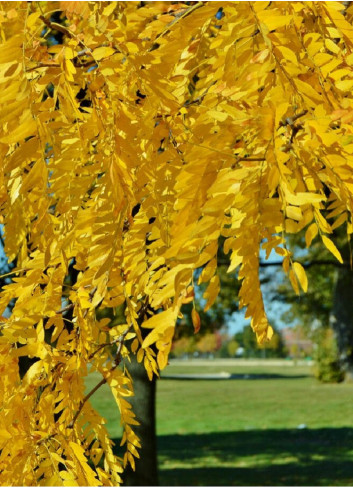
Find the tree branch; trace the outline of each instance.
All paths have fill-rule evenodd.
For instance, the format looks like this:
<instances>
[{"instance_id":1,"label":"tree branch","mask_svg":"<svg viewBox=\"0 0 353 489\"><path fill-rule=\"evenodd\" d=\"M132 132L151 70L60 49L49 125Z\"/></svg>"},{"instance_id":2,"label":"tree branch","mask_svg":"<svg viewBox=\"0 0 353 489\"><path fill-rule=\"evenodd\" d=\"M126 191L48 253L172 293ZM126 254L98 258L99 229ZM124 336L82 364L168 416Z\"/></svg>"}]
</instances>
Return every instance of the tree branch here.
<instances>
[{"instance_id":1,"label":"tree branch","mask_svg":"<svg viewBox=\"0 0 353 489\"><path fill-rule=\"evenodd\" d=\"M74 304L72 303L68 305L57 311L56 310L56 314L61 314L74 308Z\"/></svg>"},{"instance_id":2,"label":"tree branch","mask_svg":"<svg viewBox=\"0 0 353 489\"><path fill-rule=\"evenodd\" d=\"M288 126L286 125L292 126L296 120L302 117L308 113L308 109L307 111L306 109L301 112L297 114L292 117L288 117L280 122L279 127Z\"/></svg>"},{"instance_id":3,"label":"tree branch","mask_svg":"<svg viewBox=\"0 0 353 489\"><path fill-rule=\"evenodd\" d=\"M108 380L105 376L81 401L78 408L77 412L75 414L73 419L68 426L69 429L72 429L85 404L88 400L102 385L106 384ZM119 344L118 345L116 355L112 366L109 371L109 373L115 370L121 361L121 352L124 342L126 336L131 329L132 325L130 325L118 338L115 342ZM99 350L98 348L95 353Z\"/></svg>"},{"instance_id":4,"label":"tree branch","mask_svg":"<svg viewBox=\"0 0 353 489\"><path fill-rule=\"evenodd\" d=\"M83 41L78 38L76 34L75 34L66 27L61 24L54 22L50 21L50 20L45 18L42 14L39 18L43 21L45 25L47 25L50 29L55 30L64 34L70 37L71 38L76 39L81 46L85 49L86 49L86 47Z\"/></svg>"},{"instance_id":5,"label":"tree branch","mask_svg":"<svg viewBox=\"0 0 353 489\"><path fill-rule=\"evenodd\" d=\"M192 12L201 7L204 6L204 2L197 2L199 3L193 5L180 14L175 16L175 18L171 23L167 25L166 29L157 35L155 39L156 40L164 36L168 31L169 33L170 28L182 19L191 14Z\"/></svg>"},{"instance_id":6,"label":"tree branch","mask_svg":"<svg viewBox=\"0 0 353 489\"><path fill-rule=\"evenodd\" d=\"M350 264L348 263L344 263L342 264L337 261L333 260L311 260L313 261L305 262L303 263L299 262L303 267L305 269L311 268L313 266L321 266L325 265L334 266L338 268L345 268L350 269ZM259 266L263 268L267 267L276 266L282 266L282 261L279 261L275 262L260 262Z\"/></svg>"},{"instance_id":7,"label":"tree branch","mask_svg":"<svg viewBox=\"0 0 353 489\"><path fill-rule=\"evenodd\" d=\"M251 157L247 158L248 157L244 157L240 158L237 158L238 163L240 161L266 161L266 159L262 157L262 158Z\"/></svg>"},{"instance_id":8,"label":"tree branch","mask_svg":"<svg viewBox=\"0 0 353 489\"><path fill-rule=\"evenodd\" d=\"M303 262L297 261L302 265L304 269L308 269L314 266L321 266L325 265L334 266L337 268L342 268L351 269L350 263L344 263L342 264L337 261L333 260L312 260L312 261L301 263ZM281 267L283 262L281 261L275 261L271 262L260 262L259 264L260 268L275 267ZM230 262L218 258L218 265L229 266Z\"/></svg>"},{"instance_id":9,"label":"tree branch","mask_svg":"<svg viewBox=\"0 0 353 489\"><path fill-rule=\"evenodd\" d=\"M90 61L81 62L79 59L78 54L76 57L71 60L76 68L83 68L96 65L98 63L93 59L88 60ZM48 68L62 68L62 66L58 63L54 63L46 62L48 63L41 62L40 63L32 67L26 69L26 72L30 72L35 70L38 69L47 67Z\"/></svg>"}]
</instances>

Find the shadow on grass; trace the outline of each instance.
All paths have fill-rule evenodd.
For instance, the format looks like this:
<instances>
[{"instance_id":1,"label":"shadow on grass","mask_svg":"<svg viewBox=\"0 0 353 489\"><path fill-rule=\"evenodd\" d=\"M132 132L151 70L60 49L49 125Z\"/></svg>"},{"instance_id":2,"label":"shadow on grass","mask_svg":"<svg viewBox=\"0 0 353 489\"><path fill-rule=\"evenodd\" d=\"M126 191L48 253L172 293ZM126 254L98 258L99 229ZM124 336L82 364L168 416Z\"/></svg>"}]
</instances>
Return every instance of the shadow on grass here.
<instances>
[{"instance_id":1,"label":"shadow on grass","mask_svg":"<svg viewBox=\"0 0 353 489\"><path fill-rule=\"evenodd\" d=\"M220 373L218 378L216 373L213 377L212 374L196 374L166 374L161 376L161 379L168 380L208 380L206 381L214 380L218 381L231 380L260 380L283 379L298 379L307 378L311 375L300 374L300 375L268 374L259 374L255 373L241 374L230 374L229 377L222 376Z\"/></svg>"},{"instance_id":2,"label":"shadow on grass","mask_svg":"<svg viewBox=\"0 0 353 489\"><path fill-rule=\"evenodd\" d=\"M353 486L353 428L327 428L311 430L260 430L188 435L171 435L158 437L158 445L160 472L160 484L164 486L215 486L219 485L238 486Z\"/></svg>"}]
</instances>

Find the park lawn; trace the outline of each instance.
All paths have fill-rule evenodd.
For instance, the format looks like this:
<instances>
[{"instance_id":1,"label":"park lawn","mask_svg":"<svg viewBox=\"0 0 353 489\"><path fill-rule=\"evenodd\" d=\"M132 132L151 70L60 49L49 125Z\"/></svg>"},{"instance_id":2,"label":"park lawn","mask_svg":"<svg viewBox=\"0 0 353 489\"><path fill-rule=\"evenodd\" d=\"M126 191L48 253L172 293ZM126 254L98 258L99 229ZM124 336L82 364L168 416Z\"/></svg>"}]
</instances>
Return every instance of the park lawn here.
<instances>
[{"instance_id":1,"label":"park lawn","mask_svg":"<svg viewBox=\"0 0 353 489\"><path fill-rule=\"evenodd\" d=\"M345 384L321 385L313 378L308 367L230 366L191 366L172 364L166 369L165 374L184 373L228 372L234 374L247 374L250 378L226 380L159 380L157 391L157 426L159 451L160 481L161 485L283 485L334 485L353 486L353 385ZM108 388L104 387L94 395L93 404L107 419L107 425L112 437L119 439L120 431L115 404ZM87 387L93 387L100 377L89 376ZM251 379L253 374L263 374L263 379Z\"/></svg>"}]
</instances>

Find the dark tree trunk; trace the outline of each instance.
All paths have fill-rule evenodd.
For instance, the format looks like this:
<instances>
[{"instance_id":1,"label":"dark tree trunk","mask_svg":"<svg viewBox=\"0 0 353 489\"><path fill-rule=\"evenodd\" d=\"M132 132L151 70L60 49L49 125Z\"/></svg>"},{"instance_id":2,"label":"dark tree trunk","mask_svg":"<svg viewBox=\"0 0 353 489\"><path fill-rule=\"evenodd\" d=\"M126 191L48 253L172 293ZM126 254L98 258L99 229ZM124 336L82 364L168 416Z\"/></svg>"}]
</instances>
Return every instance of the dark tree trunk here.
<instances>
[{"instance_id":1,"label":"dark tree trunk","mask_svg":"<svg viewBox=\"0 0 353 489\"><path fill-rule=\"evenodd\" d=\"M155 404L156 388L156 378L154 377L152 381L149 380L145 369L143 363L138 363L135 356L131 354L131 364L127 364L127 368L132 376L134 388L135 396L128 401L132 404L133 413L135 413L140 425L133 428L140 439L142 447L139 451L140 459L136 459L136 468L135 473L130 467L123 473L124 485L131 486L158 486L157 449L156 424Z\"/></svg>"},{"instance_id":2,"label":"dark tree trunk","mask_svg":"<svg viewBox=\"0 0 353 489\"><path fill-rule=\"evenodd\" d=\"M340 362L345 373L345 381L353 382L353 272L345 268L341 268L337 270L337 277L334 292L332 313L330 317L330 323L335 333L340 360ZM349 251L345 248L343 255L344 260L349 262Z\"/></svg>"}]
</instances>

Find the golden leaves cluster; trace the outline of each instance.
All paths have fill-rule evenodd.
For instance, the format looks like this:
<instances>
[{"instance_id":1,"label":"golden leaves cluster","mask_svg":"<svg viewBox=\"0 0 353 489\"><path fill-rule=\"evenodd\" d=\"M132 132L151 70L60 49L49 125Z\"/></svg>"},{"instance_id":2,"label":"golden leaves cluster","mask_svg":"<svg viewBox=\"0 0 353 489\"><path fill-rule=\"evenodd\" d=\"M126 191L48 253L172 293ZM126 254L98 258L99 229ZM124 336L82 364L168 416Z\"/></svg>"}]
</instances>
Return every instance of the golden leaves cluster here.
<instances>
[{"instance_id":1,"label":"golden leaves cluster","mask_svg":"<svg viewBox=\"0 0 353 489\"><path fill-rule=\"evenodd\" d=\"M1 325L0 348L0 410L0 467L2 479L9 485L119 485L124 465L134 463L140 443L134 432L135 419L127 398L134 393L128 369L118 364L135 353L151 377L167 364L176 322L183 305L193 298L193 271L202 269L198 282L208 284L204 295L206 311L215 302L221 285L217 272L217 252L220 235L225 237L225 251L230 254L229 272L237 270L241 284L240 305L245 307L260 342L272 336L264 308L259 281L260 246L268 258L272 251L283 257L283 266L296 292L308 287L304 268L294 260L286 244L286 235L304 230L307 247L318 237L338 260L343 260L330 236L337 227L344 226L352 234L353 74L352 24L353 7L337 2L226 2L218 3L122 2L47 2L1 2L0 105L1 134L0 214L5 236L5 251L10 260L17 260L16 276L0 293ZM103 420L85 396L84 378L89 371L98 371L111 389L121 414L127 453L122 460L115 456ZM125 323L111 328L107 319L96 320L96 307L116 308L125 305ZM20 379L18 358L32 358L32 365ZM70 287L66 278L74 269L78 278ZM192 318L196 331L201 326L195 310ZM11 315L4 313L10 304Z\"/></svg>"}]
</instances>

